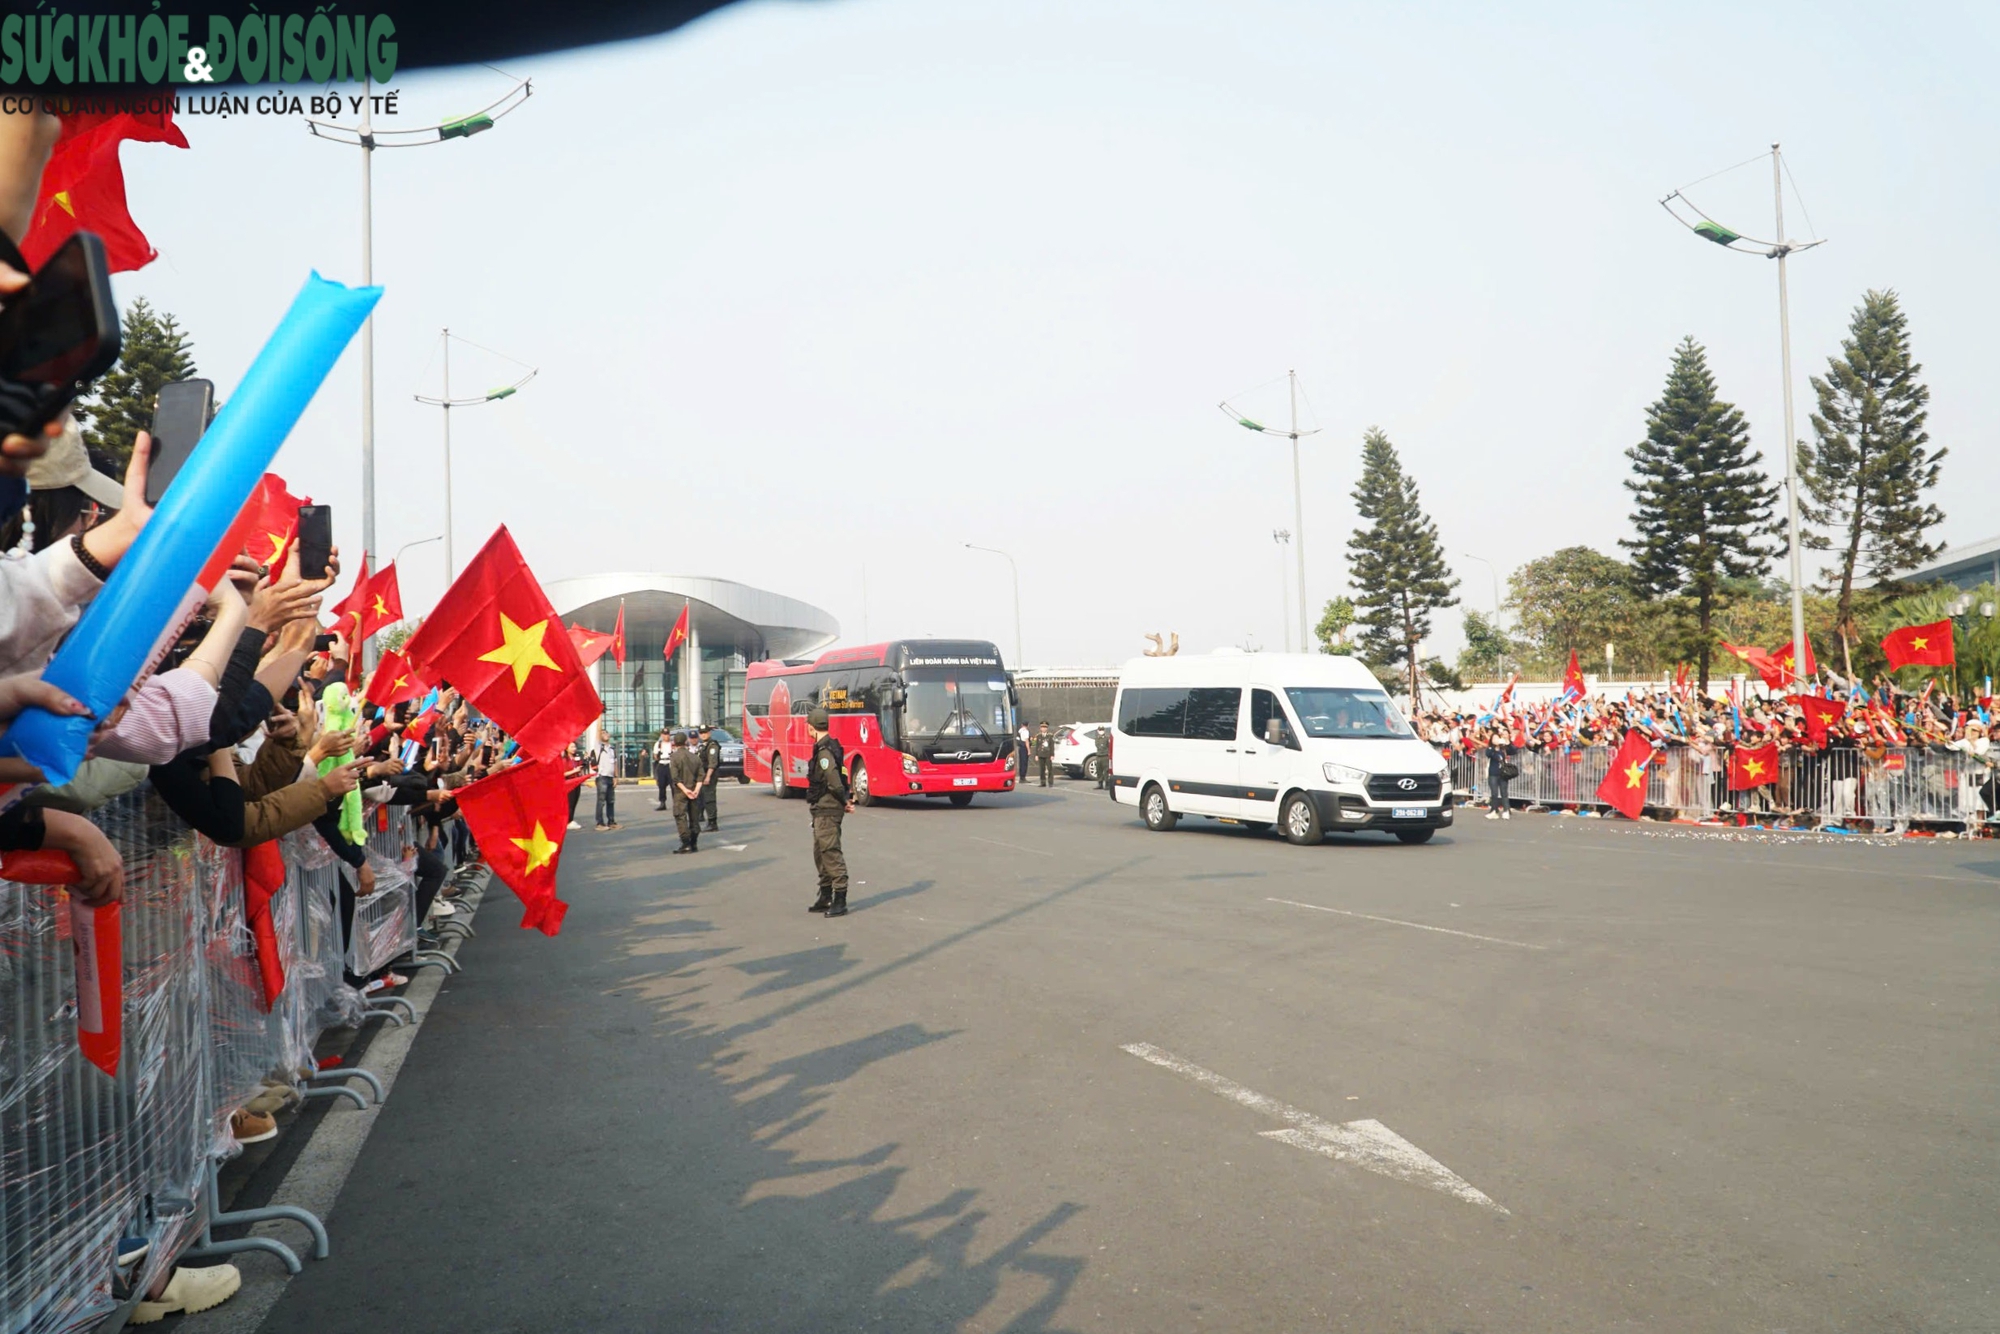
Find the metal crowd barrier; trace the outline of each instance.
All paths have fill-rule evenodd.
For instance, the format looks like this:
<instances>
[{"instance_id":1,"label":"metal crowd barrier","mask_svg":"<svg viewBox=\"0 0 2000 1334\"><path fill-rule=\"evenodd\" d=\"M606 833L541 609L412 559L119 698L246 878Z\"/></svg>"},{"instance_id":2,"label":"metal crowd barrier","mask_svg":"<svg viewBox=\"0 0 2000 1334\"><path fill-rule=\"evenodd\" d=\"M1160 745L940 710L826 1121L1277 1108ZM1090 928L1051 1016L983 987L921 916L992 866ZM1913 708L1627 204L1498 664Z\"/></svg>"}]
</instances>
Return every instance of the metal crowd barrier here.
<instances>
[{"instance_id":1,"label":"metal crowd barrier","mask_svg":"<svg viewBox=\"0 0 2000 1334\"><path fill-rule=\"evenodd\" d=\"M338 877L348 873L310 830L281 842L288 876L270 907L287 984L267 1014L263 1007L253 936L244 918L241 855L194 835L145 787L91 813L124 858L122 1048L115 1080L84 1059L78 1049L75 971L63 895L59 889L0 880L0 1334L65 1334L90 1327L114 1311L115 1250L121 1238L144 1238L151 1248L129 1275L132 1290L143 1290L180 1258L265 1249L298 1271L292 1248L266 1236L217 1241L215 1226L286 1218L305 1227L320 1258L328 1252L324 1229L307 1211L281 1206L224 1214L215 1193L218 1164L239 1152L229 1120L272 1076L300 1085L306 1097L340 1097L368 1105L349 1080L382 1091L366 1070L315 1071L312 1052L321 1031L377 1017L402 1021L387 1006L370 1006L342 974L352 961L363 974L416 949L413 885L401 853L417 841L406 810L370 814L371 851L379 857L377 894L357 901L352 960L341 944Z\"/></svg>"},{"instance_id":2,"label":"metal crowd barrier","mask_svg":"<svg viewBox=\"0 0 2000 1334\"><path fill-rule=\"evenodd\" d=\"M2000 766L1964 752L1932 747L1904 747L1874 753L1856 749L1781 752L1778 782L1747 790L1728 790L1726 757L1672 745L1657 755L1648 770L1646 808L1684 818L1705 819L1733 813L1801 819L1820 827L1836 826L1902 832L1913 824L1956 824L1976 832L1995 822L2000 806ZM1506 784L1509 805L1600 810L1604 805L1595 795L1616 750L1602 746L1540 751L1518 750L1512 760L1522 772ZM1454 787L1467 801L1488 802L1492 797L1486 753L1454 751L1449 759Z\"/></svg>"}]
</instances>

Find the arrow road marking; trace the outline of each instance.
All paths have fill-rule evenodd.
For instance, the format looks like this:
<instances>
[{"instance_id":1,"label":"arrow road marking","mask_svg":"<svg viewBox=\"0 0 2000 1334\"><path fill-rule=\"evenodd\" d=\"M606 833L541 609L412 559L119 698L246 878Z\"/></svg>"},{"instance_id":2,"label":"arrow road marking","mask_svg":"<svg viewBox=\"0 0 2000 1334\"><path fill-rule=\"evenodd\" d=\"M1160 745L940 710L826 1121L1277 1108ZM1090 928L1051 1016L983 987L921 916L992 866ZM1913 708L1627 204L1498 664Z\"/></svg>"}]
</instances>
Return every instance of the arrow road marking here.
<instances>
[{"instance_id":1,"label":"arrow road marking","mask_svg":"<svg viewBox=\"0 0 2000 1334\"><path fill-rule=\"evenodd\" d=\"M1147 1043L1124 1044L1121 1049L1146 1061L1179 1074L1236 1103L1290 1124L1291 1129L1259 1132L1266 1137L1393 1178L1426 1187L1506 1216L1509 1211L1378 1121L1366 1119L1337 1125L1248 1088Z\"/></svg>"}]
</instances>

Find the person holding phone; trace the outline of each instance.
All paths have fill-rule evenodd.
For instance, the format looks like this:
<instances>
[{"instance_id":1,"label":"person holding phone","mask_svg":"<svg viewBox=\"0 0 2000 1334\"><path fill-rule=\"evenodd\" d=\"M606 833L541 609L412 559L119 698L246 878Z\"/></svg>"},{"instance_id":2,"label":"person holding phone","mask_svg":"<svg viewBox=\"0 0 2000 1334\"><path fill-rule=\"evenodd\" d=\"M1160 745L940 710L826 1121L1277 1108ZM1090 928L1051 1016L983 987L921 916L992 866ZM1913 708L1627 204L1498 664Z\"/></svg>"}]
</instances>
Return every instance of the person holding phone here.
<instances>
[{"instance_id":1,"label":"person holding phone","mask_svg":"<svg viewBox=\"0 0 2000 1334\"><path fill-rule=\"evenodd\" d=\"M607 722L603 729L596 759L596 829L601 832L618 830L621 826L615 821L615 790L618 773L618 760L616 748L611 739Z\"/></svg>"}]
</instances>

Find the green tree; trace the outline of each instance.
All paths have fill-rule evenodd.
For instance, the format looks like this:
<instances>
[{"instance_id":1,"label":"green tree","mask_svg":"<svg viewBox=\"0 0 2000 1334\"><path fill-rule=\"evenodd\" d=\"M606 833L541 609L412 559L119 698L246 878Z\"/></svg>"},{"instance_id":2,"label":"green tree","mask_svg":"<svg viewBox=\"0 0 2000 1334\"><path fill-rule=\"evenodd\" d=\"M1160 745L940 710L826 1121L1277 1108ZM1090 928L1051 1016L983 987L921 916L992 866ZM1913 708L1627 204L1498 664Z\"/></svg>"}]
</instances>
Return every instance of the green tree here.
<instances>
[{"instance_id":1,"label":"green tree","mask_svg":"<svg viewBox=\"0 0 2000 1334\"><path fill-rule=\"evenodd\" d=\"M1851 674L1851 645L1858 636L1855 589L1857 571L1881 580L1930 559L1941 547L1925 540L1925 531L1943 520L1941 511L1923 497L1937 482L1945 448L1928 448L1927 416L1928 390L1912 357L1906 318L1893 291L1868 291L1854 313L1839 355L1829 358L1827 375L1810 381L1817 395L1813 443L1798 445L1798 472L1803 485L1802 519L1818 531L1809 534L1808 545L1837 552L1824 574L1836 589L1836 620L1844 662Z\"/></svg>"},{"instance_id":2,"label":"green tree","mask_svg":"<svg viewBox=\"0 0 2000 1334\"><path fill-rule=\"evenodd\" d=\"M1327 601L1315 629L1321 652L1329 654L1344 653L1347 648L1347 637L1356 619L1355 605L1351 599L1343 595Z\"/></svg>"},{"instance_id":3,"label":"green tree","mask_svg":"<svg viewBox=\"0 0 2000 1334\"><path fill-rule=\"evenodd\" d=\"M123 318L121 352L117 366L98 380L91 398L78 404L75 414L86 443L116 459L122 467L129 460L135 434L150 427L156 395L163 384L197 375L190 337L170 313L155 311L143 297L136 297Z\"/></svg>"},{"instance_id":4,"label":"green tree","mask_svg":"<svg viewBox=\"0 0 2000 1334\"><path fill-rule=\"evenodd\" d=\"M1393 444L1381 430L1372 427L1364 435L1362 473L1352 497L1364 526L1356 529L1348 542L1350 578L1359 591L1355 601L1363 654L1383 667L1401 661L1404 681L1413 700L1418 696L1420 676L1419 647L1430 631L1432 612L1457 603L1452 591L1457 583L1445 563L1434 522L1423 513L1415 480L1405 474Z\"/></svg>"},{"instance_id":5,"label":"green tree","mask_svg":"<svg viewBox=\"0 0 2000 1334\"><path fill-rule=\"evenodd\" d=\"M419 622L406 620L392 624L379 631L377 637L378 648L384 652L393 652L400 651L417 629Z\"/></svg>"},{"instance_id":6,"label":"green tree","mask_svg":"<svg viewBox=\"0 0 2000 1334\"><path fill-rule=\"evenodd\" d=\"M1702 348L1689 336L1678 347L1661 397L1647 409L1647 438L1626 451L1636 474L1625 483L1635 498L1632 522L1637 536L1619 542L1632 553L1633 586L1649 597L1686 596L1693 604L1700 687L1706 690L1713 643L1713 616L1727 581L1758 576L1774 553L1772 515L1776 489L1765 477L1740 410L1719 397Z\"/></svg>"},{"instance_id":7,"label":"green tree","mask_svg":"<svg viewBox=\"0 0 2000 1334\"><path fill-rule=\"evenodd\" d=\"M1509 576L1509 604L1517 611L1521 636L1538 673L1563 667L1573 649L1585 661L1601 655L1603 644L1611 642L1632 655L1627 661L1638 669L1642 637L1633 633L1644 621L1629 564L1585 546L1571 546L1523 564Z\"/></svg>"},{"instance_id":8,"label":"green tree","mask_svg":"<svg viewBox=\"0 0 2000 1334\"><path fill-rule=\"evenodd\" d=\"M1503 659L1516 656L1518 650L1511 636L1491 618L1477 611L1467 610L1464 615L1463 631L1466 642L1458 655L1455 666L1458 673L1497 680Z\"/></svg>"}]
</instances>

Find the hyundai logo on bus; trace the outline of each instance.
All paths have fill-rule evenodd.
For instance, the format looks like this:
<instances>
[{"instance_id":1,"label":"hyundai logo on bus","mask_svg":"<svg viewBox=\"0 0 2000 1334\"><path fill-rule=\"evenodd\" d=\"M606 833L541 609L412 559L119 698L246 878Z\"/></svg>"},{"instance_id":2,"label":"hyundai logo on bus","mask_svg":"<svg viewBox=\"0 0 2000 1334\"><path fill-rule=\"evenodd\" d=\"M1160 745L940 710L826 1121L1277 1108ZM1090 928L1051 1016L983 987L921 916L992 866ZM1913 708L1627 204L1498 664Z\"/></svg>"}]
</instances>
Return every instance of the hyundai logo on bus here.
<instances>
[{"instance_id":1,"label":"hyundai logo on bus","mask_svg":"<svg viewBox=\"0 0 2000 1334\"><path fill-rule=\"evenodd\" d=\"M1410 777L1405 777L1398 780L1397 786L1401 789L1407 791L1414 790L1417 786L1417 779Z\"/></svg>"}]
</instances>

